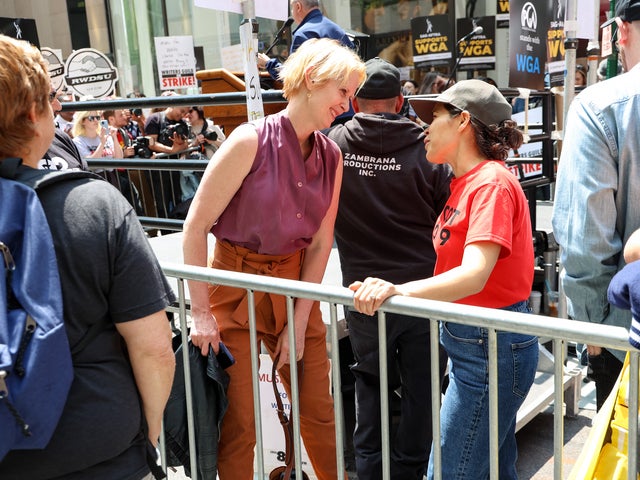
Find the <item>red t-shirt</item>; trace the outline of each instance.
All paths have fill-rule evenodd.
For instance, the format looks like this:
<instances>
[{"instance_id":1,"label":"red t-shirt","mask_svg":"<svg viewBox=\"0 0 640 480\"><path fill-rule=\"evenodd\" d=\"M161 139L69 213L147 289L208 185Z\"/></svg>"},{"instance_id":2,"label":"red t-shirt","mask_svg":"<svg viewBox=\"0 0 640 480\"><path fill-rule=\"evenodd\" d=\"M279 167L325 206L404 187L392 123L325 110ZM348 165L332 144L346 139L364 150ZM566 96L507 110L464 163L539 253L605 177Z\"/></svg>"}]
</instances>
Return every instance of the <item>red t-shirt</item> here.
<instances>
[{"instance_id":1,"label":"red t-shirt","mask_svg":"<svg viewBox=\"0 0 640 480\"><path fill-rule=\"evenodd\" d=\"M452 180L450 197L433 230L433 240L437 258L434 274L443 273L461 265L464 249L467 245L477 242L490 242L498 244L502 247L499 258L483 290L477 294L460 299L455 303L494 308L506 307L528 298L532 287L534 264L533 241L528 202L517 179L505 166L504 162L491 160L483 162L465 175Z\"/></svg>"}]
</instances>

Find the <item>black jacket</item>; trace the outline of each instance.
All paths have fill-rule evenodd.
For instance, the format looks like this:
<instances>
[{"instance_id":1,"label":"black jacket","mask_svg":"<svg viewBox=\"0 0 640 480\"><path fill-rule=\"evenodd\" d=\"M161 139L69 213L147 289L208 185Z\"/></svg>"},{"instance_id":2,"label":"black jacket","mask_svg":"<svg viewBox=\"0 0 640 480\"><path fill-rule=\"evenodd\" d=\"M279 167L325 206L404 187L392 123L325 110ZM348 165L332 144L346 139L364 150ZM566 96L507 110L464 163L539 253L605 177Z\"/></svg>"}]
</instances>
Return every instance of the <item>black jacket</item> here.
<instances>
[{"instance_id":1,"label":"black jacket","mask_svg":"<svg viewBox=\"0 0 640 480\"><path fill-rule=\"evenodd\" d=\"M358 113L351 120L328 131L327 136L338 144L343 154L344 164L343 178L335 228L335 235L339 253L344 286L372 275L395 283L399 283L432 276L436 257L431 238L434 224L449 196L449 186L452 174L448 165L437 165L427 162L422 128L407 118L391 113L368 114Z\"/></svg>"},{"instance_id":2,"label":"black jacket","mask_svg":"<svg viewBox=\"0 0 640 480\"><path fill-rule=\"evenodd\" d=\"M228 406L226 391L229 381L229 376L220 366L212 350L207 357L202 356L199 348L189 342L189 358L197 458L197 478L216 480L218 445L221 421ZM186 476L191 476L187 419L185 381L183 363L183 350L181 345L176 351L176 371L170 396L164 414L164 424L168 466L184 466Z\"/></svg>"}]
</instances>

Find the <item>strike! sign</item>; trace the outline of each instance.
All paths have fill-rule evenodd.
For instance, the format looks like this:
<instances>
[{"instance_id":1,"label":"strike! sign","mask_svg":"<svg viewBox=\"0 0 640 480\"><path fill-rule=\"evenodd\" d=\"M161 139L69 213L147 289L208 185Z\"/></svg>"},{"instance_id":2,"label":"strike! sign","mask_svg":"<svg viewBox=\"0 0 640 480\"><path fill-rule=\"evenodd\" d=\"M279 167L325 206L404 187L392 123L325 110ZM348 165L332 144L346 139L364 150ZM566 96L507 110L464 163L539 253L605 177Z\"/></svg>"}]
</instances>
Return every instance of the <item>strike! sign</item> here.
<instances>
[{"instance_id":1,"label":"strike! sign","mask_svg":"<svg viewBox=\"0 0 640 480\"><path fill-rule=\"evenodd\" d=\"M183 88L193 87L197 86L196 73L196 61L194 52L193 39L191 36L172 36L170 37L155 37L156 56L161 90L169 90Z\"/></svg>"}]
</instances>

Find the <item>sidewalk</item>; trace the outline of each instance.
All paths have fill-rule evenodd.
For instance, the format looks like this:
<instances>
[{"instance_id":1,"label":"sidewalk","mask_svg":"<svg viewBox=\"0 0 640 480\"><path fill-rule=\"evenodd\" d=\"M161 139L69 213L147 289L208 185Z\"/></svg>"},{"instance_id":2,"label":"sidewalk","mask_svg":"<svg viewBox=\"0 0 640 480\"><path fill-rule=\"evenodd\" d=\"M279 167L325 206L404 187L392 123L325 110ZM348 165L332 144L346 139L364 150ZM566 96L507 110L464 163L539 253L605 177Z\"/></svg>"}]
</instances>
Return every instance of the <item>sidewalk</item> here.
<instances>
[{"instance_id":1,"label":"sidewalk","mask_svg":"<svg viewBox=\"0 0 640 480\"><path fill-rule=\"evenodd\" d=\"M553 416L553 404L548 409L539 414L533 419L515 435L518 443L519 457L517 466L520 480L552 480L554 473L553 440L554 433ZM563 471L563 478L568 478L570 472L574 465L589 434L592 420L596 413L595 394L595 384L591 382L582 383L581 398L579 404L579 414L575 417L564 417L564 426ZM568 363L577 366L577 360L570 357ZM583 367L583 378L586 374L586 367Z\"/></svg>"},{"instance_id":2,"label":"sidewalk","mask_svg":"<svg viewBox=\"0 0 640 480\"><path fill-rule=\"evenodd\" d=\"M517 467L520 480L553 480L554 468L553 445L553 404L548 409L539 414L515 435L518 443L519 457ZM595 387L593 382L582 383L581 391L582 395L579 405L579 414L575 417L564 417L564 423L563 478L567 478L576 461L587 438L590 430L592 420L595 414ZM176 472L169 471L168 478L172 480L188 480L181 468ZM357 475L353 472L349 472L349 480L357 480ZM570 358L568 363L577 365L576 358ZM582 373L586 376L586 366Z\"/></svg>"}]
</instances>

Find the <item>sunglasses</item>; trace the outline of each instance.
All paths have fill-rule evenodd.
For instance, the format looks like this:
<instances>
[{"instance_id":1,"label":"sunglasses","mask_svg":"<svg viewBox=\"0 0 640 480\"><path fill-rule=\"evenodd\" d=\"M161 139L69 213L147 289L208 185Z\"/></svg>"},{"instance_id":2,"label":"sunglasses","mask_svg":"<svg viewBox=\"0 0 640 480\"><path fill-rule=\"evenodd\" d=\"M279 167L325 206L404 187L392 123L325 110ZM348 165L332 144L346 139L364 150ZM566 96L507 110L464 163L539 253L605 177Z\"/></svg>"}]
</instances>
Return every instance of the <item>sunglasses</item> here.
<instances>
[{"instance_id":1,"label":"sunglasses","mask_svg":"<svg viewBox=\"0 0 640 480\"><path fill-rule=\"evenodd\" d=\"M52 103L57 99L57 91L53 91L49 93L49 102Z\"/></svg>"},{"instance_id":2,"label":"sunglasses","mask_svg":"<svg viewBox=\"0 0 640 480\"><path fill-rule=\"evenodd\" d=\"M98 115L94 116L87 116L86 119L90 121L96 121L100 120L100 116L96 116Z\"/></svg>"}]
</instances>

